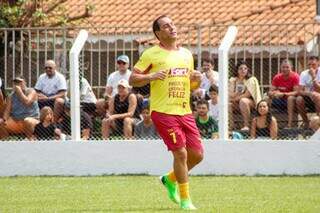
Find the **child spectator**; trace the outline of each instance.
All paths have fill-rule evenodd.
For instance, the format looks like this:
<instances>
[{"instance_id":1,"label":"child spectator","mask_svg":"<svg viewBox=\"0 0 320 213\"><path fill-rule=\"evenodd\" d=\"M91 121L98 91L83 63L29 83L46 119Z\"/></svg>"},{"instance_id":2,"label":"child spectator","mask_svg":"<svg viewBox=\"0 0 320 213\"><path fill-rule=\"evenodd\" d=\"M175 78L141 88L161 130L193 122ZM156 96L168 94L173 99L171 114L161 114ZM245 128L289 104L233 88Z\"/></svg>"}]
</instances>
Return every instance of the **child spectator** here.
<instances>
[{"instance_id":1,"label":"child spectator","mask_svg":"<svg viewBox=\"0 0 320 213\"><path fill-rule=\"evenodd\" d=\"M275 117L273 117L269 110L268 104L266 100L261 100L257 105L257 113L258 115L253 119L251 129L251 138L268 138L275 139L277 138L278 128L277 121Z\"/></svg>"},{"instance_id":2,"label":"child spectator","mask_svg":"<svg viewBox=\"0 0 320 213\"><path fill-rule=\"evenodd\" d=\"M218 86L214 85L211 85L209 89L209 92L210 100L208 101L209 105L209 112L208 112L210 116L212 116L218 123L219 118L219 114L218 97Z\"/></svg>"},{"instance_id":3,"label":"child spectator","mask_svg":"<svg viewBox=\"0 0 320 213\"><path fill-rule=\"evenodd\" d=\"M143 120L137 123L137 124L134 129L134 135L136 139L158 139L159 137L157 132L151 119L149 104L147 103L145 103L142 107L142 111L141 113Z\"/></svg>"},{"instance_id":4,"label":"child spectator","mask_svg":"<svg viewBox=\"0 0 320 213\"><path fill-rule=\"evenodd\" d=\"M34 133L33 133L35 138L39 140L45 140L60 139L61 133L56 127L54 123L53 122L53 111L50 107L46 106L42 108L40 112L40 123L39 123L35 126Z\"/></svg>"},{"instance_id":5,"label":"child spectator","mask_svg":"<svg viewBox=\"0 0 320 213\"><path fill-rule=\"evenodd\" d=\"M214 139L218 138L218 125L216 121L211 117L213 116L208 115L208 107L209 109L208 103L207 101L202 99L197 102L197 111L196 124L198 128L202 138L209 139Z\"/></svg>"}]
</instances>

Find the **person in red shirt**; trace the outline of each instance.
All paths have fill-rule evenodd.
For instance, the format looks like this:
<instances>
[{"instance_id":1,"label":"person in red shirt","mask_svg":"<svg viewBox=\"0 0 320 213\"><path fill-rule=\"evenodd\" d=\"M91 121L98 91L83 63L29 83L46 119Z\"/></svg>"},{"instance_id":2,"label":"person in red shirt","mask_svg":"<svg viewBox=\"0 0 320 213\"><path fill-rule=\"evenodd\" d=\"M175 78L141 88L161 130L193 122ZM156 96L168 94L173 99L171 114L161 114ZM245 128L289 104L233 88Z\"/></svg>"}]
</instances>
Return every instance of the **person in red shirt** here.
<instances>
[{"instance_id":1,"label":"person in red shirt","mask_svg":"<svg viewBox=\"0 0 320 213\"><path fill-rule=\"evenodd\" d=\"M287 109L288 115L288 128L292 127L293 118L293 114L295 107L296 97L299 84L299 74L292 70L292 63L288 60L283 60L280 67L280 72L273 77L271 90L269 91L268 95L272 100L271 106L278 110L282 110Z\"/></svg>"}]
</instances>

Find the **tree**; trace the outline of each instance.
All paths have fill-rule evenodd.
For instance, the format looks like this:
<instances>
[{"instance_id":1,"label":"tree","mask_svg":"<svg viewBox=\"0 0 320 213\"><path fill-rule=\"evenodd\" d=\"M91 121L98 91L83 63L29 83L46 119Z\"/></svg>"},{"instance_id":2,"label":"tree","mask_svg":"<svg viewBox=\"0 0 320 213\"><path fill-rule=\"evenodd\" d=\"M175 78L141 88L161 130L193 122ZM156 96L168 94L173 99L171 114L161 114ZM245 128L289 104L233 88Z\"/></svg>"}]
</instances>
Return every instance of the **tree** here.
<instances>
[{"instance_id":1,"label":"tree","mask_svg":"<svg viewBox=\"0 0 320 213\"><path fill-rule=\"evenodd\" d=\"M72 23L75 23L84 19L91 16L94 9L93 5L89 4L86 4L85 10L82 14L78 14L77 16L70 17L67 12L66 8L63 3L64 3L68 0L51 0L47 1L41 0L10 0L6 1L0 0L0 28L15 28L34 27L38 27L42 26L49 27L65 26ZM0 62L4 62L4 49L5 45L4 34L4 30L0 30ZM12 31L8 31L7 37L7 41L11 41L13 36ZM15 34L16 41L19 41L20 37L20 33L16 31ZM0 63L0 70L4 70L4 63ZM29 35L24 35L25 38ZM1 72L1 76L4 71Z\"/></svg>"}]
</instances>

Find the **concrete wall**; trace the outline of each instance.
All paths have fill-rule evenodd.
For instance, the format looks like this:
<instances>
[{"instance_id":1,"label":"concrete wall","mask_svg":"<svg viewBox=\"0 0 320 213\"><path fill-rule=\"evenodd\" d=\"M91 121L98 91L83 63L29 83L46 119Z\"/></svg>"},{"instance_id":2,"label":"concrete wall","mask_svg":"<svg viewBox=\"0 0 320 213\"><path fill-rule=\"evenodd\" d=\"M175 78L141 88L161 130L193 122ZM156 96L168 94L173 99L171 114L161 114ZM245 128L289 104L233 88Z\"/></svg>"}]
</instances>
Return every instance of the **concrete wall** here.
<instances>
[{"instance_id":1,"label":"concrete wall","mask_svg":"<svg viewBox=\"0 0 320 213\"><path fill-rule=\"evenodd\" d=\"M114 174L129 174L145 173L155 175L159 175L171 169L172 161L171 155L161 141L120 141L104 142L100 141L86 142L67 142L0 142L0 176L29 175L91 175ZM286 174L295 175L320 174L320 142L304 141L297 142L289 141L253 141L219 142L204 141L205 159L199 166L192 171L192 174L240 175L254 175L258 174L269 175L279 175Z\"/></svg>"}]
</instances>

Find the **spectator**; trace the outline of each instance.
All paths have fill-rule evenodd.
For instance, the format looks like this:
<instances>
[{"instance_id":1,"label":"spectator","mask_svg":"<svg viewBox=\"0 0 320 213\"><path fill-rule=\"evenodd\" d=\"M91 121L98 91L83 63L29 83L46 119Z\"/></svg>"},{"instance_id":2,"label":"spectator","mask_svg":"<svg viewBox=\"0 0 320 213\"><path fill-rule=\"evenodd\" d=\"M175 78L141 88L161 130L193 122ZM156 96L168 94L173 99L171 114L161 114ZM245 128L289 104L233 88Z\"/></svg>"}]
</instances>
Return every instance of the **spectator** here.
<instances>
[{"instance_id":1,"label":"spectator","mask_svg":"<svg viewBox=\"0 0 320 213\"><path fill-rule=\"evenodd\" d=\"M288 128L292 127L294 108L295 110L295 105L297 92L299 84L299 74L293 71L292 70L292 65L290 61L289 60L286 60L282 61L280 69L280 73L279 73L275 75L272 81L272 86L270 91L267 95L272 99L272 103L271 106L279 110L283 110L286 109L288 113Z\"/></svg>"},{"instance_id":2,"label":"spectator","mask_svg":"<svg viewBox=\"0 0 320 213\"><path fill-rule=\"evenodd\" d=\"M229 83L229 90L231 106L230 105L229 110L231 110L230 115L233 115L233 112L240 110L244 123L244 124L241 130L245 131L249 130L250 119L251 115L251 110L255 108L256 104L261 100L261 93L259 83L257 79L253 76L251 76L250 71L248 67L244 61L242 61L237 64L236 68L233 72L233 77L230 78ZM232 124L232 120L230 123Z\"/></svg>"},{"instance_id":3,"label":"spectator","mask_svg":"<svg viewBox=\"0 0 320 213\"><path fill-rule=\"evenodd\" d=\"M213 117L214 119L214 120L218 121L219 119L219 114L218 97L218 92L219 94L218 86L214 85L211 85L209 89L209 92L210 100L208 101L209 105L209 115Z\"/></svg>"},{"instance_id":4,"label":"spectator","mask_svg":"<svg viewBox=\"0 0 320 213\"><path fill-rule=\"evenodd\" d=\"M133 127L139 120L139 112L136 110L137 106L137 96L129 91L130 87L128 81L123 79L118 82L118 88L117 86L118 94L111 98L109 105L109 111L106 115L102 122L102 135L105 140L109 137L111 128L118 133L123 133L125 138L129 139L132 138L132 133Z\"/></svg>"},{"instance_id":5,"label":"spectator","mask_svg":"<svg viewBox=\"0 0 320 213\"><path fill-rule=\"evenodd\" d=\"M308 60L308 63L309 69L305 70L306 71L301 72L298 92L298 96L296 99L296 103L298 111L302 118L304 123L304 127L308 129L309 123L309 122L307 114L307 109L312 112L316 112L319 113L320 111L320 79L319 62L319 58L316 56L310 56Z\"/></svg>"},{"instance_id":6,"label":"spectator","mask_svg":"<svg viewBox=\"0 0 320 213\"><path fill-rule=\"evenodd\" d=\"M138 122L134 129L134 134L135 138L140 139L159 139L158 133L157 132L151 119L149 104L147 103L143 105L141 114L143 119L142 121Z\"/></svg>"},{"instance_id":7,"label":"spectator","mask_svg":"<svg viewBox=\"0 0 320 213\"><path fill-rule=\"evenodd\" d=\"M201 137L207 139L214 139L218 138L218 126L217 121L214 120L212 116L208 115L208 111L209 107L208 103L206 100L202 99L197 102L197 111L196 124L199 130Z\"/></svg>"},{"instance_id":8,"label":"spectator","mask_svg":"<svg viewBox=\"0 0 320 213\"><path fill-rule=\"evenodd\" d=\"M13 90L12 94L8 98L8 100L3 117L4 118L0 118L0 139L5 138L11 134L25 134L29 140L33 138L32 134L36 124L39 123L39 109L37 101L37 94L35 90L31 88L26 88L26 83L23 77L19 76L14 78L13 83Z\"/></svg>"},{"instance_id":9,"label":"spectator","mask_svg":"<svg viewBox=\"0 0 320 213\"><path fill-rule=\"evenodd\" d=\"M198 97L198 100L204 98L209 99L208 97L209 89L211 85L215 85L218 86L219 76L218 72L216 71L214 71L214 64L212 60L208 59L203 59L202 64L202 77L201 81L200 88L197 89L193 91L193 95Z\"/></svg>"},{"instance_id":10,"label":"spectator","mask_svg":"<svg viewBox=\"0 0 320 213\"><path fill-rule=\"evenodd\" d=\"M45 63L45 73L40 75L37 82L35 86L35 90L37 91L38 95L38 101L40 109L45 106L49 106L53 109L54 113L54 119L56 123L61 116L63 112L64 103L67 89L67 85L65 77L61 73L56 70L56 63L52 60L47 60Z\"/></svg>"},{"instance_id":11,"label":"spectator","mask_svg":"<svg viewBox=\"0 0 320 213\"><path fill-rule=\"evenodd\" d=\"M97 100L95 95L90 84L89 83L83 76L82 78L82 73L80 73L80 79L81 77L80 86L80 103L83 110L84 111L90 115L94 115L96 110L96 106ZM68 83L69 85L69 82Z\"/></svg>"},{"instance_id":12,"label":"spectator","mask_svg":"<svg viewBox=\"0 0 320 213\"><path fill-rule=\"evenodd\" d=\"M6 103L6 94L4 86L4 82L3 84L1 77L0 79L0 118L4 117L3 116L3 113L5 109Z\"/></svg>"},{"instance_id":13,"label":"spectator","mask_svg":"<svg viewBox=\"0 0 320 213\"><path fill-rule=\"evenodd\" d=\"M131 71L127 68L129 68L129 57L126 55L121 55L117 58L117 62L118 70L110 74L107 80L107 83L105 92L105 96L113 97L114 96L118 93L117 87L120 80L124 79L128 81L131 74Z\"/></svg>"},{"instance_id":14,"label":"spectator","mask_svg":"<svg viewBox=\"0 0 320 213\"><path fill-rule=\"evenodd\" d=\"M55 124L53 122L53 113L52 109L48 106L46 106L42 108L40 112L40 123L39 123L35 126L33 136L34 134L35 139L41 140L45 140L60 139L61 135L61 132L57 129Z\"/></svg>"},{"instance_id":15,"label":"spectator","mask_svg":"<svg viewBox=\"0 0 320 213\"><path fill-rule=\"evenodd\" d=\"M251 133L250 131L251 138L267 138L276 139L277 137L278 130L277 121L275 117L270 113L267 101L265 100L261 100L257 105L257 113L258 115L253 119L251 129Z\"/></svg>"},{"instance_id":16,"label":"spectator","mask_svg":"<svg viewBox=\"0 0 320 213\"><path fill-rule=\"evenodd\" d=\"M71 126L70 103L71 105L70 101L66 101L64 107L64 114L62 119L58 124L58 130L62 133L70 137L71 135ZM88 140L90 137L91 131L93 127L92 120L90 116L85 112L81 109L80 112L81 134L82 140Z\"/></svg>"}]
</instances>

